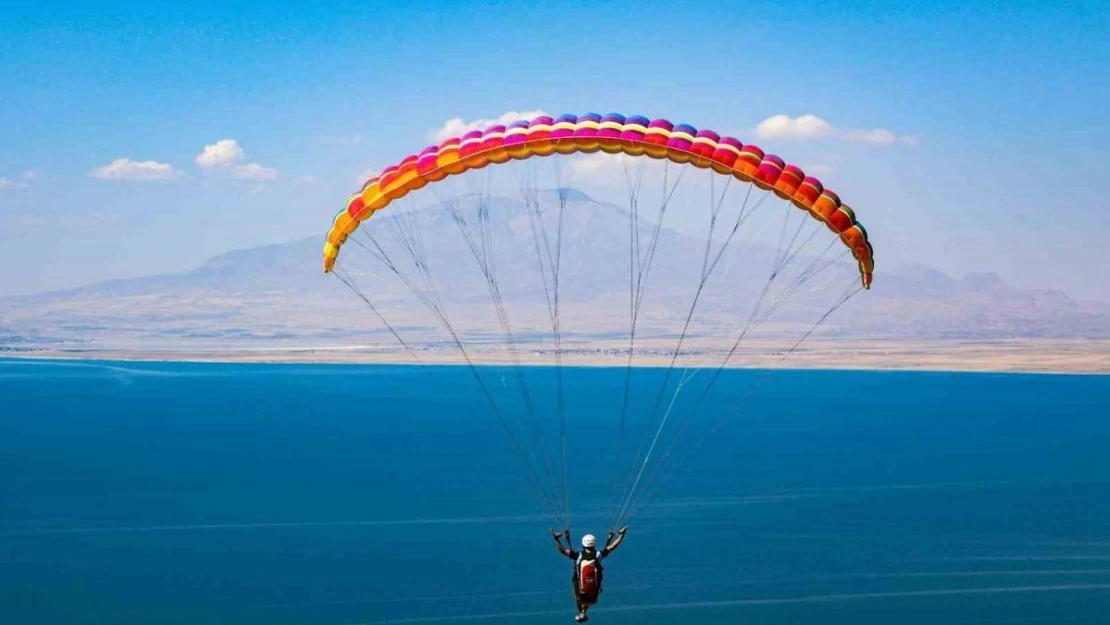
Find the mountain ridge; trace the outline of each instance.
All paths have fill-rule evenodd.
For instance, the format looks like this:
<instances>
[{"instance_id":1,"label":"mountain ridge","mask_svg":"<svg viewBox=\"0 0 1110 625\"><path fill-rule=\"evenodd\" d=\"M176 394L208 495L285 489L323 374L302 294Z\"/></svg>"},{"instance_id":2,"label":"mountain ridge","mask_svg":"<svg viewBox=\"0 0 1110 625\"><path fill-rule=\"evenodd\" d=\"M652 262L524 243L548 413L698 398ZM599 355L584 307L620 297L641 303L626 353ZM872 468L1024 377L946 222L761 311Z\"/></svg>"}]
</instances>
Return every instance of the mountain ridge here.
<instances>
[{"instance_id":1,"label":"mountain ridge","mask_svg":"<svg viewBox=\"0 0 1110 625\"><path fill-rule=\"evenodd\" d=\"M229 339L265 342L294 339L343 342L366 336L366 308L337 280L321 272L321 237L307 237L288 242L233 250L213 256L190 271L99 282L75 288L0 298L0 345L46 344L120 345ZM1110 338L1110 304L1075 300L1059 289L1017 290L992 272L972 272L958 279L920 264L906 264L878 273L872 291L856 298L829 323L829 335L903 339ZM629 252L626 244L617 245L605 234L637 226L652 234L650 222L630 223L631 214L620 207L599 203L573 189L566 192L563 293L567 308L591 319L605 317L604 332L620 329L619 309L627 309ZM422 234L429 264L438 268L436 279L453 306L471 323L467 331L486 333L497 328L489 310L488 290L455 228L479 228L476 221L455 222L449 211L430 208L410 212L411 227ZM506 302L529 306L544 301L533 247L539 240L525 204L507 197L490 201L487 221ZM650 287L663 300L680 301L691 290L705 244L665 226L659 230L658 263L651 269ZM761 284L760 273L748 270L773 250L750 241L735 254L738 269L723 268L729 282ZM384 288L374 291L382 306L418 325L433 323L404 306L405 290ZM709 320L723 327L736 318L734 300L712 293L699 306ZM822 308L802 295L796 319L812 321ZM340 264L366 255L356 244L346 246ZM679 322L672 317L657 320L655 328L666 334ZM520 327L529 328L525 314Z\"/></svg>"}]
</instances>

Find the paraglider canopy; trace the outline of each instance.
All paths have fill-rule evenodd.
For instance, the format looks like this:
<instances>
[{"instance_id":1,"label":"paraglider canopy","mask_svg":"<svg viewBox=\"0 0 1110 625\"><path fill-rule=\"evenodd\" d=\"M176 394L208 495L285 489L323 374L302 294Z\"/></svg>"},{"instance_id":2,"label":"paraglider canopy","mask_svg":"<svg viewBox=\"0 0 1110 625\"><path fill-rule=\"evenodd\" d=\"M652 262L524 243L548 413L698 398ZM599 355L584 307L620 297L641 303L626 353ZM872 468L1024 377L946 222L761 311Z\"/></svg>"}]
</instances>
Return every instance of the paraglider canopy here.
<instances>
[{"instance_id":1,"label":"paraglider canopy","mask_svg":"<svg viewBox=\"0 0 1110 625\"><path fill-rule=\"evenodd\" d=\"M408 193L451 176L509 161L563 154L603 152L671 161L713 171L769 191L811 214L839 236L857 260L863 288L870 288L874 266L873 250L864 227L856 219L855 212L819 180L777 156L765 154L760 147L709 130L636 115L586 113L581 116L565 115L555 118L547 116L471 131L409 156L366 181L361 191L350 197L345 208L336 215L324 248L324 271L330 272L346 239L366 219Z\"/></svg>"}]
</instances>

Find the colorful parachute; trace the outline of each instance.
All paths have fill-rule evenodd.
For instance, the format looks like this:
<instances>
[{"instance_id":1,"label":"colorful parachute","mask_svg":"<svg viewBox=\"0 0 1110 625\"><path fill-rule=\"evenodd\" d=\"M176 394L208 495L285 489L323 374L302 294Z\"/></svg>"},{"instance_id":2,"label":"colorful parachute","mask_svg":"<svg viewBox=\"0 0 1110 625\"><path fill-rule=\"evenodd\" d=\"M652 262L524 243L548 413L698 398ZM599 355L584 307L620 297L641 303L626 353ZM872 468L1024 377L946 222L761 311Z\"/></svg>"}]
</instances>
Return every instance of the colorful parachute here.
<instances>
[{"instance_id":1,"label":"colorful parachute","mask_svg":"<svg viewBox=\"0 0 1110 625\"><path fill-rule=\"evenodd\" d=\"M802 169L753 145L709 130L659 119L651 120L645 117L590 113L578 116L543 117L472 131L407 157L366 182L360 192L350 197L344 210L336 215L324 248L324 270L330 273L342 246L362 222L409 192L464 172L514 160L562 154L603 152L661 159L713 171L768 190L824 223L851 251L858 265L864 289L870 287L874 265L873 251L866 232L851 208L815 177L805 175Z\"/></svg>"}]
</instances>

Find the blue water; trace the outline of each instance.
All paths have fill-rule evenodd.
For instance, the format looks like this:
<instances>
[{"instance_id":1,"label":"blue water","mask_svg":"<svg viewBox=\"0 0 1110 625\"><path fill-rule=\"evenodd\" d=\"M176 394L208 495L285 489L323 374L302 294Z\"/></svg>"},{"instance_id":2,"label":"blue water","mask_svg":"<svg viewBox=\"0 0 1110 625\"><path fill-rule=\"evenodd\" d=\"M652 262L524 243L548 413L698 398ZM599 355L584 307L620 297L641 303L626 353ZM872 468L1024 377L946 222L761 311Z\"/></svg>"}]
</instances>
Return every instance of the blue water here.
<instances>
[{"instance_id":1,"label":"blue water","mask_svg":"<svg viewBox=\"0 0 1110 625\"><path fill-rule=\"evenodd\" d=\"M0 362L0 624L346 624L363 623L570 623L569 562L557 556L547 532L552 522L529 484L511 445L464 367ZM684 439L697 454L632 519L627 541L608 563L605 592L591 622L648 625L657 623L868 624L1110 622L1110 377L858 372L736 371L722 377ZM583 369L566 371L570 506L576 531L603 532L609 516L623 370ZM552 369L528 370L550 454L558 454ZM661 371L636 374L624 465L641 434ZM511 371L485 370L486 381L511 418L524 409Z\"/></svg>"}]
</instances>

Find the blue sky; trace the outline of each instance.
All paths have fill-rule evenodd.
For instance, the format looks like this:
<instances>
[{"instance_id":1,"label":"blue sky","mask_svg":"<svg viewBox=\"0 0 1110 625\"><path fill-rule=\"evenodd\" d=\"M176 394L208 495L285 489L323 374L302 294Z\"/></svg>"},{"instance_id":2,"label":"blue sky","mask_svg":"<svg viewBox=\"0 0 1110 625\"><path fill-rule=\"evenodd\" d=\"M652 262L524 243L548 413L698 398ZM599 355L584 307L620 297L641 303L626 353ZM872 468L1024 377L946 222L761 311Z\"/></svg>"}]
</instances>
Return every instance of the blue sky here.
<instances>
[{"instance_id":1,"label":"blue sky","mask_svg":"<svg viewBox=\"0 0 1110 625\"><path fill-rule=\"evenodd\" d=\"M1110 2L911 3L837 1L813 3L699 2L363 2L289 6L247 2L161 7L152 4L7 2L0 8L0 287L0 294L22 293L114 278L184 270L229 249L325 234L330 218L363 174L419 149L446 120L495 118L508 111L643 113L728 132L824 172L821 176L854 206L875 241L879 269L913 261L957 275L989 270L1022 287L1059 287L1076 296L1110 300L1105 243L1110 217L1105 182L1110 173ZM782 114L791 120L776 132L756 133L757 124ZM817 130L797 126L803 114L821 118Z\"/></svg>"}]
</instances>

